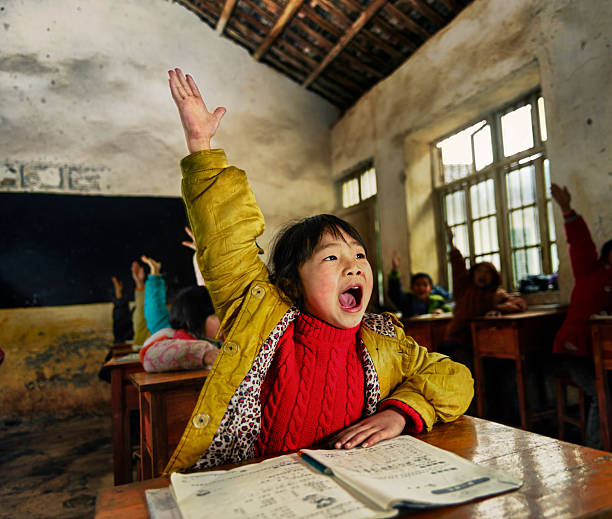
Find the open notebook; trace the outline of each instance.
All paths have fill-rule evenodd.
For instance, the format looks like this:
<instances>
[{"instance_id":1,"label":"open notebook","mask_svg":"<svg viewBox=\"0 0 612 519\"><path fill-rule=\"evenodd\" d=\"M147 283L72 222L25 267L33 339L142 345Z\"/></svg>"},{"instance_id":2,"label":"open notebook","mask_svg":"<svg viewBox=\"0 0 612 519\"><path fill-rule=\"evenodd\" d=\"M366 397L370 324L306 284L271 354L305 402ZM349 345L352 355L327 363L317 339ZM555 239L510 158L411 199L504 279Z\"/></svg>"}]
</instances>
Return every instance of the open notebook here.
<instances>
[{"instance_id":1,"label":"open notebook","mask_svg":"<svg viewBox=\"0 0 612 519\"><path fill-rule=\"evenodd\" d=\"M171 492L183 519L214 518L271 518L282 517L305 518L375 518L392 517L398 513L398 507L428 507L455 504L519 488L523 482L510 474L488 467L472 463L454 454L430 445L410 436L401 436L366 449L340 450L306 450L226 471L216 471L183 475L176 473L171 475Z\"/></svg>"}]
</instances>

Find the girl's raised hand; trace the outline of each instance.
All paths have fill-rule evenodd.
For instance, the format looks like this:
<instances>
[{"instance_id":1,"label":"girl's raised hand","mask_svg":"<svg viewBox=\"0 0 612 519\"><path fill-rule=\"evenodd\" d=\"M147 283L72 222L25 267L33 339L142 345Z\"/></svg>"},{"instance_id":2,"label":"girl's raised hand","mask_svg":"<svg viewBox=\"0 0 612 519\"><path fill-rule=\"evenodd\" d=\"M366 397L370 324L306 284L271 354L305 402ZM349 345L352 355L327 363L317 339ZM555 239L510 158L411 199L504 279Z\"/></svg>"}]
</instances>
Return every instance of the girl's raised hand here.
<instances>
[{"instance_id":1,"label":"girl's raised hand","mask_svg":"<svg viewBox=\"0 0 612 519\"><path fill-rule=\"evenodd\" d=\"M198 250L195 242L195 238L191 230L187 225L184 229L185 229L186 234L187 233L191 240L189 241L186 240L181 242L182 244L183 245L194 250L194 251Z\"/></svg>"},{"instance_id":2,"label":"girl's raised hand","mask_svg":"<svg viewBox=\"0 0 612 519\"><path fill-rule=\"evenodd\" d=\"M558 184L552 183L551 186L551 193L552 197L557 203L560 207L564 214L571 212L571 195L569 191L565 185L562 189Z\"/></svg>"},{"instance_id":3,"label":"girl's raised hand","mask_svg":"<svg viewBox=\"0 0 612 519\"><path fill-rule=\"evenodd\" d=\"M150 270L150 275L160 275L161 269L161 263L151 258L144 255L142 257L141 255L141 260L149 266Z\"/></svg>"},{"instance_id":4,"label":"girl's raised hand","mask_svg":"<svg viewBox=\"0 0 612 519\"><path fill-rule=\"evenodd\" d=\"M190 75L185 76L180 68L169 71L169 83L172 96L177 106L185 134L188 150L192 153L210 149L210 141L216 132L221 119L227 110L223 107L218 107L210 114L202 98L196 83Z\"/></svg>"}]
</instances>

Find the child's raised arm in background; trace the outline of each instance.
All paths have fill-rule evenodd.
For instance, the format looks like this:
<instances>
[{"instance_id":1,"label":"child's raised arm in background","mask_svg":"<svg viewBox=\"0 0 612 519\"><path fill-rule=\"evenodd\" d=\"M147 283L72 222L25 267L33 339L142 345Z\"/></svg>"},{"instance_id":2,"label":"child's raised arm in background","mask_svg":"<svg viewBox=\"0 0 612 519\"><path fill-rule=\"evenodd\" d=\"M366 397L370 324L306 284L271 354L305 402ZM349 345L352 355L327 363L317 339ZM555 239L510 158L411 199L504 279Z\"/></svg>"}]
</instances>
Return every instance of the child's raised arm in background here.
<instances>
[{"instance_id":1,"label":"child's raised arm in background","mask_svg":"<svg viewBox=\"0 0 612 519\"><path fill-rule=\"evenodd\" d=\"M332 440L334 447L368 446L406 431L429 430L436 421L452 421L467 409L473 394L473 382L467 368L439 354L430 354L404 335L401 325L389 315L364 315L373 287L372 273L360 235L347 223L331 215L317 215L286 228L276 240L270 273L260 259L256 240L264 231L264 220L243 171L229 165L222 149L210 150L210 143L226 110L221 107L209 113L194 80L177 69L169 71L171 93L179 111L190 155L182 160L182 190L197 247L197 258L227 339L206 382L192 416L166 471L213 466L261 455L278 453Z\"/></svg>"}]
</instances>

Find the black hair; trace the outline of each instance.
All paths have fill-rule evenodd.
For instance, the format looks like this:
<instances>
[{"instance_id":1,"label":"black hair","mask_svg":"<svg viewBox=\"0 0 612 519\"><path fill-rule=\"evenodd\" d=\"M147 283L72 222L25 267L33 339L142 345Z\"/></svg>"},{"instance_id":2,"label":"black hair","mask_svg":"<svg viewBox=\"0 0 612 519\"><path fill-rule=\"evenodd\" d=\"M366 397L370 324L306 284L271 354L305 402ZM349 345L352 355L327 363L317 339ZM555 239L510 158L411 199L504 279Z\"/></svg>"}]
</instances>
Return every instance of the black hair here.
<instances>
[{"instance_id":1,"label":"black hair","mask_svg":"<svg viewBox=\"0 0 612 519\"><path fill-rule=\"evenodd\" d=\"M358 242L363 248L367 255L366 247L358 231L349 223L333 215L327 214L320 214L289 224L277 234L272 247L271 261L270 268L272 281L291 302L303 309L303 302L302 287L298 269L307 260L311 257L322 236L328 231L334 238L340 238L343 232Z\"/></svg>"},{"instance_id":2,"label":"black hair","mask_svg":"<svg viewBox=\"0 0 612 519\"><path fill-rule=\"evenodd\" d=\"M426 279L429 283L430 287L434 288L433 287L433 283L432 278L428 274L423 272L419 272L411 276L411 281L410 286L412 287L417 280L422 278Z\"/></svg>"},{"instance_id":3,"label":"black hair","mask_svg":"<svg viewBox=\"0 0 612 519\"><path fill-rule=\"evenodd\" d=\"M612 250L612 239L604 243L601 249L600 260L607 263L609 261L608 259L609 255Z\"/></svg>"},{"instance_id":4,"label":"black hair","mask_svg":"<svg viewBox=\"0 0 612 519\"><path fill-rule=\"evenodd\" d=\"M169 316L170 326L175 329L183 329L196 338L203 338L206 320L211 315L216 313L210 296L205 286L192 286L181 289L174 297Z\"/></svg>"},{"instance_id":5,"label":"black hair","mask_svg":"<svg viewBox=\"0 0 612 519\"><path fill-rule=\"evenodd\" d=\"M474 277L474 272L478 267L483 266L488 267L491 271L493 276L492 281L486 288L489 289L496 289L501 283L501 277L495 265L489 262L480 262L473 265L469 270L469 274L472 281Z\"/></svg>"}]
</instances>

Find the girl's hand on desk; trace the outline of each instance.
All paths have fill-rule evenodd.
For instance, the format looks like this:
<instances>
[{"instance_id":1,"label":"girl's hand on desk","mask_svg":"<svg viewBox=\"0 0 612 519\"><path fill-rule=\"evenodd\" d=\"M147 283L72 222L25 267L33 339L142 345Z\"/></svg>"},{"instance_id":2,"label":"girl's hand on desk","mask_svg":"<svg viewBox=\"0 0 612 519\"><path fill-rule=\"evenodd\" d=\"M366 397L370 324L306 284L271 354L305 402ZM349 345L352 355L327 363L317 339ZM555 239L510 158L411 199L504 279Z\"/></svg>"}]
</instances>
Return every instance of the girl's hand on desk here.
<instances>
[{"instance_id":1,"label":"girl's hand on desk","mask_svg":"<svg viewBox=\"0 0 612 519\"><path fill-rule=\"evenodd\" d=\"M340 449L341 448L349 449L360 445L364 447L372 446L380 441L396 437L403 432L406 424L406 417L401 413L392 409L385 409L347 428L340 433L334 444L334 448Z\"/></svg>"},{"instance_id":2,"label":"girl's hand on desk","mask_svg":"<svg viewBox=\"0 0 612 519\"><path fill-rule=\"evenodd\" d=\"M195 82L189 74L185 77L181 69L177 68L169 71L169 83L172 96L177 106L185 134L188 149L190 153L210 149L210 141L216 132L221 119L227 110L223 107L218 107L212 113L208 111Z\"/></svg>"},{"instance_id":3,"label":"girl's hand on desk","mask_svg":"<svg viewBox=\"0 0 612 519\"><path fill-rule=\"evenodd\" d=\"M203 365L206 366L212 366L214 363L219 353L219 349L215 347L212 347L214 348L206 352L203 358Z\"/></svg>"}]
</instances>

